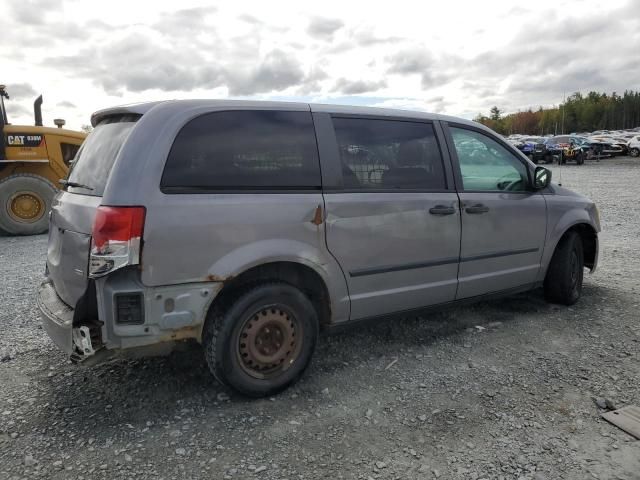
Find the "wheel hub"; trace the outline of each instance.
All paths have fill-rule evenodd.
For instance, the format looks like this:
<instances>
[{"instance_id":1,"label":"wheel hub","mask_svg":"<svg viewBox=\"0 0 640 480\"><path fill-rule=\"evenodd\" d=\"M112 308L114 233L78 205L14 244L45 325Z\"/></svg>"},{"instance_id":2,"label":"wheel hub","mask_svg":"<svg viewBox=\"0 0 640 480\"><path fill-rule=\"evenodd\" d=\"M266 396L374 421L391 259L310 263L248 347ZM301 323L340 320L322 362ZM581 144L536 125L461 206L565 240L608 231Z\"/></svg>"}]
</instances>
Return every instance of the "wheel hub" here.
<instances>
[{"instance_id":1,"label":"wheel hub","mask_svg":"<svg viewBox=\"0 0 640 480\"><path fill-rule=\"evenodd\" d=\"M9 200L8 211L10 216L15 220L20 222L31 223L35 222L41 218L44 214L44 201L34 192L23 191L15 193Z\"/></svg>"},{"instance_id":2,"label":"wheel hub","mask_svg":"<svg viewBox=\"0 0 640 480\"><path fill-rule=\"evenodd\" d=\"M238 354L241 366L247 373L257 378L265 378L288 368L298 356L301 342L301 330L298 322L287 310L275 306L260 310L247 319L241 329L238 342Z\"/></svg>"}]
</instances>

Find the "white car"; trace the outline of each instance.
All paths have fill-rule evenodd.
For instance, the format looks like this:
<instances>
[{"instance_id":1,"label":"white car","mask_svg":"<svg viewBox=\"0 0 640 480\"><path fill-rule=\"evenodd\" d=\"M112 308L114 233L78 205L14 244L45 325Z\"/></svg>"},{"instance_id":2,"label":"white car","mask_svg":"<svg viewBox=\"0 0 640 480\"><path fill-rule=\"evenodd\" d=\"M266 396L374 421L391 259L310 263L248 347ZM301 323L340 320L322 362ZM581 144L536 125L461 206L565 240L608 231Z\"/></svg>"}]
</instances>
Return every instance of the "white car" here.
<instances>
[{"instance_id":1,"label":"white car","mask_svg":"<svg viewBox=\"0 0 640 480\"><path fill-rule=\"evenodd\" d=\"M640 156L640 135L639 135L629 140L628 145L628 151L630 156L635 157L636 157Z\"/></svg>"}]
</instances>

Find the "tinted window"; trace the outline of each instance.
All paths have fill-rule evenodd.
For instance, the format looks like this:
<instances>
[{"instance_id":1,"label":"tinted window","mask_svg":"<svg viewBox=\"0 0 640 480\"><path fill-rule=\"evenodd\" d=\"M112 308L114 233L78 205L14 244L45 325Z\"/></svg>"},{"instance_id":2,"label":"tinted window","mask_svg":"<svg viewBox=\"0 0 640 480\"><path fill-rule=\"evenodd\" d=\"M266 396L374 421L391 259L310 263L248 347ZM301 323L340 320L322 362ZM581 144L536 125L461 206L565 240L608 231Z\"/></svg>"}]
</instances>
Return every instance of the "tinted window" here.
<instances>
[{"instance_id":1,"label":"tinted window","mask_svg":"<svg viewBox=\"0 0 640 480\"><path fill-rule=\"evenodd\" d=\"M65 143L60 143L61 151L64 163L70 165L71 162L75 157L81 145Z\"/></svg>"},{"instance_id":2,"label":"tinted window","mask_svg":"<svg viewBox=\"0 0 640 480\"><path fill-rule=\"evenodd\" d=\"M67 180L91 187L91 190L75 187L65 187L71 192L91 195L102 196L112 167L119 152L135 123L140 115L109 116L100 122L87 138L77 153Z\"/></svg>"},{"instance_id":3,"label":"tinted window","mask_svg":"<svg viewBox=\"0 0 640 480\"><path fill-rule=\"evenodd\" d=\"M438 190L446 188L441 155L432 125L425 123L385 120L346 118L334 118L333 122L337 138L342 166L344 185L345 189L427 189Z\"/></svg>"},{"instance_id":4,"label":"tinted window","mask_svg":"<svg viewBox=\"0 0 640 480\"><path fill-rule=\"evenodd\" d=\"M307 189L319 188L321 184L317 148L311 114L306 112L250 111L229 111L207 114L190 121L177 135L167 160L161 183L162 187L168 191L220 189Z\"/></svg>"},{"instance_id":5,"label":"tinted window","mask_svg":"<svg viewBox=\"0 0 640 480\"><path fill-rule=\"evenodd\" d=\"M480 191L526 191L528 181L526 166L504 147L496 141L486 135L475 131L452 127L451 131L459 161L464 189Z\"/></svg>"}]
</instances>

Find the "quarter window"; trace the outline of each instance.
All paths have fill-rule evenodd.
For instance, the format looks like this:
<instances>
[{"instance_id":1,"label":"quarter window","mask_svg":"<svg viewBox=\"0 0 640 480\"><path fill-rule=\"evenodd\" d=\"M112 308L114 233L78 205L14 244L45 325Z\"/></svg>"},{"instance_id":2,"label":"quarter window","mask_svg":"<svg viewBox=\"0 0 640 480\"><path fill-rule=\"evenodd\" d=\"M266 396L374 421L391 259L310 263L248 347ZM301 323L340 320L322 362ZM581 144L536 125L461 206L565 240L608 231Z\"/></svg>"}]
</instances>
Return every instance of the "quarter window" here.
<instances>
[{"instance_id":1,"label":"quarter window","mask_svg":"<svg viewBox=\"0 0 640 480\"><path fill-rule=\"evenodd\" d=\"M452 127L451 132L459 161L464 189L468 191L523 191L527 189L528 178L526 166L504 147L486 135L475 131Z\"/></svg>"},{"instance_id":2,"label":"quarter window","mask_svg":"<svg viewBox=\"0 0 640 480\"><path fill-rule=\"evenodd\" d=\"M355 118L332 118L339 147L345 189L360 189L364 190L383 189L418 189L441 190L446 189L446 184L440 151L432 124L406 121Z\"/></svg>"},{"instance_id":3,"label":"quarter window","mask_svg":"<svg viewBox=\"0 0 640 480\"><path fill-rule=\"evenodd\" d=\"M307 112L256 111L229 111L206 114L191 121L178 133L168 157L160 186L168 192L185 191L204 191L211 189L319 189L321 185L317 148L311 114Z\"/></svg>"}]
</instances>

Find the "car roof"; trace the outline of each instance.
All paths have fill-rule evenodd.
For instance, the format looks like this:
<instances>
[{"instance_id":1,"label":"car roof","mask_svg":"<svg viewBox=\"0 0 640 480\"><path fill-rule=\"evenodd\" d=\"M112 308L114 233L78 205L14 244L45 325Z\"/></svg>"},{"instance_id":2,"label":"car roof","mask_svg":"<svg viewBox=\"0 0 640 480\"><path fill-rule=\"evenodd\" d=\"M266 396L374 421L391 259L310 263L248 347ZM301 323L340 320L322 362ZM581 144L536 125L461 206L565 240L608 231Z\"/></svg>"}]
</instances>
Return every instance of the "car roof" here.
<instances>
[{"instance_id":1,"label":"car roof","mask_svg":"<svg viewBox=\"0 0 640 480\"><path fill-rule=\"evenodd\" d=\"M107 108L94 112L91 117L91 124L95 126L106 117L114 115L121 115L132 114L143 115L158 106L176 111L183 109L189 109L195 106L217 108L223 107L234 108L268 108L292 110L309 110L313 112L349 115L365 115L387 117L406 117L427 120L440 120L464 124L487 130L482 124L462 118L421 111L371 107L292 102L241 100L202 99L204 100L173 100L138 103Z\"/></svg>"}]
</instances>

